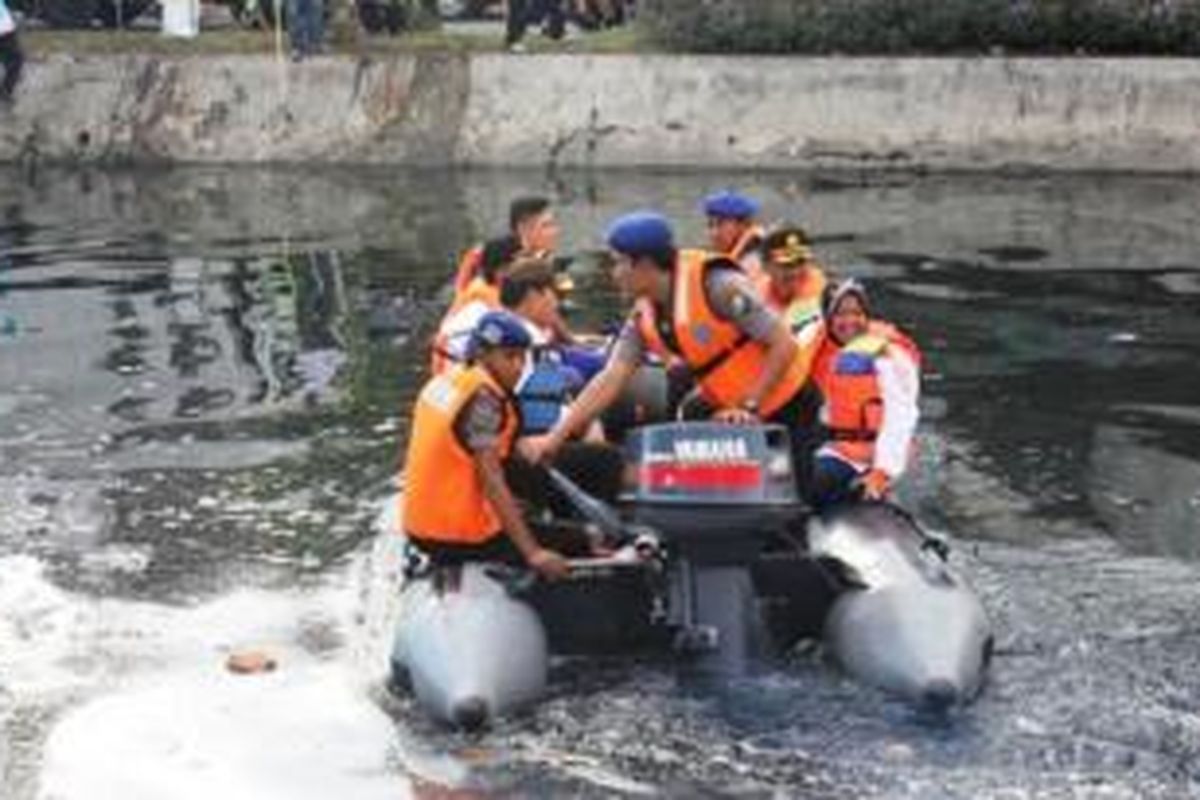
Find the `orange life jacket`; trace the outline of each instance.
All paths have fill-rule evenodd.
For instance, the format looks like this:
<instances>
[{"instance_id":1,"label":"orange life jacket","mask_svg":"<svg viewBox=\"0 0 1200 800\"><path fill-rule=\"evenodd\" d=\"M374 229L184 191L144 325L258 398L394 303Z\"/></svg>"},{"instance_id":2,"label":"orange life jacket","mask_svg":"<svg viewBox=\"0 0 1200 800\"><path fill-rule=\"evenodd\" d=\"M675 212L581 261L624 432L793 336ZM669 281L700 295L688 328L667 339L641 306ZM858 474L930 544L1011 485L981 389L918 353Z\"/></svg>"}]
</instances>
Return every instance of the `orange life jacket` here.
<instances>
[{"instance_id":1,"label":"orange life jacket","mask_svg":"<svg viewBox=\"0 0 1200 800\"><path fill-rule=\"evenodd\" d=\"M463 253L456 270L453 285L453 303L459 303L462 296L474 281L483 277L483 245L476 245ZM541 252L525 253L517 253L513 258L521 256L532 258L550 258L550 252Z\"/></svg>"},{"instance_id":2,"label":"orange life jacket","mask_svg":"<svg viewBox=\"0 0 1200 800\"><path fill-rule=\"evenodd\" d=\"M874 457L874 443L882 426L884 409L876 371L876 360L893 347L903 349L920 369L921 352L910 338L888 323L872 321L866 333L857 337L838 350L828 365L822 388L827 404L827 425L833 446L841 456L856 462L870 464Z\"/></svg>"},{"instance_id":3,"label":"orange life jacket","mask_svg":"<svg viewBox=\"0 0 1200 800\"><path fill-rule=\"evenodd\" d=\"M650 350L666 360L675 354L683 359L699 383L704 399L717 408L736 407L745 401L747 389L763 369L767 350L765 345L746 336L732 323L718 317L708 304L704 278L710 267L726 261L711 259L706 252L695 250L681 250L678 255L672 285L671 327L677 350L668 346L658 331L655 306L648 299L640 299L633 310L634 320L644 341ZM760 413L767 418L792 398L806 382L816 344L808 348L798 347L797 353L776 385L771 387L760 403Z\"/></svg>"},{"instance_id":4,"label":"orange life jacket","mask_svg":"<svg viewBox=\"0 0 1200 800\"><path fill-rule=\"evenodd\" d=\"M831 379L834 363L841 347L828 335L827 328L812 365L812 378L826 399L830 396L831 386Z\"/></svg>"},{"instance_id":5,"label":"orange life jacket","mask_svg":"<svg viewBox=\"0 0 1200 800\"><path fill-rule=\"evenodd\" d=\"M764 275L760 258L750 259L749 256L755 255L765 238L766 232L761 226L753 225L745 230L734 244L727 256L738 264L751 280L757 284Z\"/></svg>"},{"instance_id":6,"label":"orange life jacket","mask_svg":"<svg viewBox=\"0 0 1200 800\"><path fill-rule=\"evenodd\" d=\"M817 265L813 264L798 272L795 278L792 300L785 302L776 295L770 276L764 272L759 278L756 284L760 294L767 306L781 315L785 323L793 333L797 333L811 322L821 318L821 299L827 284L825 272Z\"/></svg>"},{"instance_id":7,"label":"orange life jacket","mask_svg":"<svg viewBox=\"0 0 1200 800\"><path fill-rule=\"evenodd\" d=\"M467 289L472 280L482 275L483 255L483 245L475 245L464 252L457 266L453 285L455 298Z\"/></svg>"},{"instance_id":8,"label":"orange life jacket","mask_svg":"<svg viewBox=\"0 0 1200 800\"><path fill-rule=\"evenodd\" d=\"M501 457L507 457L511 451L518 420L509 396L481 366L460 366L432 379L423 387L416 402L406 459L405 504L403 516L405 530L420 539L459 544L484 543L503 529L499 517L486 497L471 454L460 440L455 430L455 422L471 398L486 387L504 399L504 421L499 443Z\"/></svg>"},{"instance_id":9,"label":"orange life jacket","mask_svg":"<svg viewBox=\"0 0 1200 800\"><path fill-rule=\"evenodd\" d=\"M446 327L449 320L466 306L475 301L483 302L489 309L497 310L501 308L499 287L488 283L480 276L471 280L465 289L457 294L439 324L438 329L431 343L430 363L431 373L437 375L445 371L453 361L449 354L448 341Z\"/></svg>"}]
</instances>

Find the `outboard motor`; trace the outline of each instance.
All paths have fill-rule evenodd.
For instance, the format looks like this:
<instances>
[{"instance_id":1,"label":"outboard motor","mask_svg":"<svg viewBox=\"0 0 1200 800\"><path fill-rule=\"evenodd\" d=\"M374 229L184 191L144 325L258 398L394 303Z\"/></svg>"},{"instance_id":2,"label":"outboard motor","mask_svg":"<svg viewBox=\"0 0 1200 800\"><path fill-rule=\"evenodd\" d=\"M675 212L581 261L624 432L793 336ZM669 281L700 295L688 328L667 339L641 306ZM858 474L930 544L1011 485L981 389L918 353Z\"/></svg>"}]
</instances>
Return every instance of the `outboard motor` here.
<instances>
[{"instance_id":1,"label":"outboard motor","mask_svg":"<svg viewBox=\"0 0 1200 800\"><path fill-rule=\"evenodd\" d=\"M628 490L621 498L635 521L659 531L668 553L668 621L674 627L676 649L696 654L702 666L740 673L750 661L772 650L753 574L756 563L773 550L797 551L790 532L797 530L806 512L796 493L788 432L780 426L738 426L705 422L682 422L648 426L632 431L627 440Z\"/></svg>"}]
</instances>

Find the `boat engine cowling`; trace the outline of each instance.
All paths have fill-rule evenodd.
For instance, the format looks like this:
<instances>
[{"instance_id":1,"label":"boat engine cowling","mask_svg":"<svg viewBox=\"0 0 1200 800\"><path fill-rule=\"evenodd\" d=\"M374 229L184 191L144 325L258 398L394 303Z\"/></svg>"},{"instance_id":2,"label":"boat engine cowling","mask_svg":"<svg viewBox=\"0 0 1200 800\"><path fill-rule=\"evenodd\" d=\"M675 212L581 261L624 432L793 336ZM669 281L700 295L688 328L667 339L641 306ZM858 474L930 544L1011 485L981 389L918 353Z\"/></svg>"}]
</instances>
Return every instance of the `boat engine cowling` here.
<instances>
[{"instance_id":1,"label":"boat engine cowling","mask_svg":"<svg viewBox=\"0 0 1200 800\"><path fill-rule=\"evenodd\" d=\"M789 437L785 427L772 425L742 426L708 422L678 422L652 425L633 430L626 439L626 489L621 498L633 520L659 530L667 546L695 561L714 562L744 561L755 557L765 539L795 529L806 511L796 492Z\"/></svg>"}]
</instances>

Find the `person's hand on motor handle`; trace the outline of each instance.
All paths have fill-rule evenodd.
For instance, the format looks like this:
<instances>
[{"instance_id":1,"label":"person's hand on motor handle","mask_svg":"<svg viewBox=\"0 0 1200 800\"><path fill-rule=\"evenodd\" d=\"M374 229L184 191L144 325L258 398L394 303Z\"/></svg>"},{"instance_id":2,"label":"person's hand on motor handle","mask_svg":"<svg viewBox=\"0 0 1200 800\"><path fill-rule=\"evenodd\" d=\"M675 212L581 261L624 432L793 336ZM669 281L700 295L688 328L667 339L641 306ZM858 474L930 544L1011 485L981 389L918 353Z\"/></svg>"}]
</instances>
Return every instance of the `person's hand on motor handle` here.
<instances>
[{"instance_id":1,"label":"person's hand on motor handle","mask_svg":"<svg viewBox=\"0 0 1200 800\"><path fill-rule=\"evenodd\" d=\"M732 407L734 408L725 408L718 411L712 417L714 421L720 422L733 425L749 425L757 423L759 420L758 416L753 412L744 408Z\"/></svg>"},{"instance_id":2,"label":"person's hand on motor handle","mask_svg":"<svg viewBox=\"0 0 1200 800\"><path fill-rule=\"evenodd\" d=\"M535 571L542 577L551 580L562 580L570 575L570 566L567 560L560 554L548 548L540 547L530 553L527 557L528 566Z\"/></svg>"},{"instance_id":3,"label":"person's hand on motor handle","mask_svg":"<svg viewBox=\"0 0 1200 800\"><path fill-rule=\"evenodd\" d=\"M521 456L532 464L543 464L552 460L562 444L562 438L557 433L557 428L545 434L522 437L518 442L518 451Z\"/></svg>"}]
</instances>

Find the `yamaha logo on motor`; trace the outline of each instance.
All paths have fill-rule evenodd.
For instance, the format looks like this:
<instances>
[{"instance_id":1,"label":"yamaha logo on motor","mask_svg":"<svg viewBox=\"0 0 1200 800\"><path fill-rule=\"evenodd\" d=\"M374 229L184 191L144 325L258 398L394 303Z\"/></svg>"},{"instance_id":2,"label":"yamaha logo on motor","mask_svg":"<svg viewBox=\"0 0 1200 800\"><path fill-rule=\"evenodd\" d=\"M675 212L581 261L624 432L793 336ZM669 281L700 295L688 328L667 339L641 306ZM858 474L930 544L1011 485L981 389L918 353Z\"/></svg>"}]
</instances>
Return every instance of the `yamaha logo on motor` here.
<instances>
[{"instance_id":1,"label":"yamaha logo on motor","mask_svg":"<svg viewBox=\"0 0 1200 800\"><path fill-rule=\"evenodd\" d=\"M675 458L679 461L686 462L729 462L749 460L750 456L745 439L735 438L727 439L677 440L673 444Z\"/></svg>"}]
</instances>

